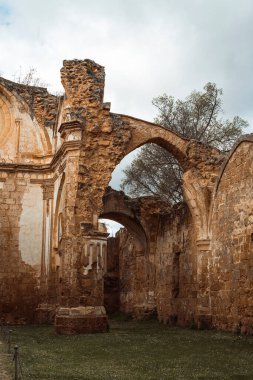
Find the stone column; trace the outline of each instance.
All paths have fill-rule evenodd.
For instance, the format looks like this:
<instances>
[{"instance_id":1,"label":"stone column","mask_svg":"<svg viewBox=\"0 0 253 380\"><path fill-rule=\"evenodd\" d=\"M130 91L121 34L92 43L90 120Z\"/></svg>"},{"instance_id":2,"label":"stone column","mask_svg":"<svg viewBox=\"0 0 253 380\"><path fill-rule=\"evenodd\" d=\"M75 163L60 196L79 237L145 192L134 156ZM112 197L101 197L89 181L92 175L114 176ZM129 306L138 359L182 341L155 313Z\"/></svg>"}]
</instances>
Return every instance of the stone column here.
<instances>
[{"instance_id":1,"label":"stone column","mask_svg":"<svg viewBox=\"0 0 253 380\"><path fill-rule=\"evenodd\" d=\"M103 306L103 288L102 271L99 263L101 259L101 246L105 246L105 235L99 231L97 220L102 207L102 199L113 169L123 156L124 148L130 138L130 133L126 125L118 123L114 116L110 114L108 104L103 104L104 84L105 73L103 67L90 60L64 61L61 72L65 95L62 108L62 124L59 131L64 142L63 144L72 145L76 141L80 141L79 157L69 154L66 160L66 181L65 230L61 243L63 270L60 302L62 307L56 315L56 331L65 334L106 331L108 326L106 314Z\"/></svg>"},{"instance_id":2,"label":"stone column","mask_svg":"<svg viewBox=\"0 0 253 380\"><path fill-rule=\"evenodd\" d=\"M43 198L43 210L42 233L42 240L41 259L40 282L40 303L37 308L35 317L36 323L48 323L52 322L54 311L54 305L50 304L49 293L50 295L50 287L52 287L51 280L51 254L52 250L53 212L54 185L53 181L49 179L49 180L42 180Z\"/></svg>"},{"instance_id":3,"label":"stone column","mask_svg":"<svg viewBox=\"0 0 253 380\"><path fill-rule=\"evenodd\" d=\"M209 270L208 266L210 254L210 240L206 239L197 240L197 283L198 287L197 306L197 324L198 328L207 328L211 327L212 320L211 313L210 297L209 280Z\"/></svg>"},{"instance_id":4,"label":"stone column","mask_svg":"<svg viewBox=\"0 0 253 380\"><path fill-rule=\"evenodd\" d=\"M66 159L65 180L66 191L65 208L64 216L65 222L63 235L60 248L62 257L62 277L60 287L60 306L56 314L55 323L55 328L58 334L70 334L100 332L104 332L108 330L108 321L103 303L104 295L103 282L103 277L105 269L106 256L107 233L99 231L98 226L97 214L90 215L87 210L90 208L90 199L83 196L82 191L82 186L87 186L89 181L80 184L80 172L82 168L80 164L79 154L70 151ZM64 144L72 144L81 140L83 127L81 123L76 120L69 120L62 124L59 130L64 141Z\"/></svg>"},{"instance_id":5,"label":"stone column","mask_svg":"<svg viewBox=\"0 0 253 380\"><path fill-rule=\"evenodd\" d=\"M52 235L53 208L54 189L54 185L52 180L45 180L42 185L43 191L43 224L42 243L41 266L40 284L42 292L46 291L50 274L51 264Z\"/></svg>"}]
</instances>

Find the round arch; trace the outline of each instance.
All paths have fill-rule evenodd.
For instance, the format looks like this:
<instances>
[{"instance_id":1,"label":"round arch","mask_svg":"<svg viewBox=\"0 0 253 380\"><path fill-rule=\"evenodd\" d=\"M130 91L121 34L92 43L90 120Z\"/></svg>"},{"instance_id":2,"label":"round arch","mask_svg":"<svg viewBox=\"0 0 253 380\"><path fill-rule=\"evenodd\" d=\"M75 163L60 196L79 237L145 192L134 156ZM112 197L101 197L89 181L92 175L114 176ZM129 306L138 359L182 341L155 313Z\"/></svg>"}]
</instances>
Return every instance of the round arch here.
<instances>
[{"instance_id":1,"label":"round arch","mask_svg":"<svg viewBox=\"0 0 253 380\"><path fill-rule=\"evenodd\" d=\"M144 228L141 223L136 216L134 210L128 202L128 199L122 191L116 191L109 187L108 187L104 195L103 200L103 207L100 213L99 218L108 219L115 221L123 225L130 233L134 239L136 243L136 247L140 250L146 250L148 246L148 241L146 233Z\"/></svg>"},{"instance_id":2,"label":"round arch","mask_svg":"<svg viewBox=\"0 0 253 380\"><path fill-rule=\"evenodd\" d=\"M137 148L149 143L154 143L162 147L174 156L181 166L184 173L182 178L183 184L184 197L192 215L197 235L197 240L208 239L208 220L210 208L210 196L214 183L213 179L217 176L217 172L220 166L219 162L220 154L219 150L194 140L190 140L181 136L165 127L126 115L114 115L119 117L121 122L130 132L130 136L128 141L124 147L124 154L119 158L122 159L128 154Z\"/></svg>"},{"instance_id":3,"label":"round arch","mask_svg":"<svg viewBox=\"0 0 253 380\"><path fill-rule=\"evenodd\" d=\"M119 115L122 121L127 124L130 128L131 132L131 138L128 143L126 147L125 156L137 148L142 146L148 143L154 143L162 147L170 153L177 159L184 170L189 169L189 163L187 151L190 140L181 136L174 132L160 125L125 115Z\"/></svg>"},{"instance_id":4,"label":"round arch","mask_svg":"<svg viewBox=\"0 0 253 380\"><path fill-rule=\"evenodd\" d=\"M117 222L121 224L127 229L134 239L136 244L136 248L140 251L146 251L148 244L148 242L146 234L141 224L135 219L126 214L122 213L124 212L111 211L111 212L104 213L102 212L99 217L99 218L112 220Z\"/></svg>"}]
</instances>

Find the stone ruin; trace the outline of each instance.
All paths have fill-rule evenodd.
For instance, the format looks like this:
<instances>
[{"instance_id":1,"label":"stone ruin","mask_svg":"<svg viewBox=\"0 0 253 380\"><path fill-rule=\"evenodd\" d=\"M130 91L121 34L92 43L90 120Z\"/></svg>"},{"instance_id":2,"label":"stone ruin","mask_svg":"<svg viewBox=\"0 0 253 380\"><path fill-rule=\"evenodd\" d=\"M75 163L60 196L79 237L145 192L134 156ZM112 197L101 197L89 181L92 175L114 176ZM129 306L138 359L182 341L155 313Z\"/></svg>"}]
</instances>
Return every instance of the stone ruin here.
<instances>
[{"instance_id":1,"label":"stone ruin","mask_svg":"<svg viewBox=\"0 0 253 380\"><path fill-rule=\"evenodd\" d=\"M103 101L105 75L103 67L90 60L64 60L61 77L65 92L61 97L49 94L45 88L22 85L0 78L0 315L1 322L11 324L54 323L57 333L67 334L108 331L107 313L121 310L140 320L155 314L159 320L165 323L202 328L215 328L253 334L253 140L251 135L241 139L226 158L218 150L180 136L158 125L129 116L110 112L110 104ZM127 154L146 143L157 143L175 156L183 170L184 203L170 206L153 197L132 199L108 187L113 170ZM108 233L98 221L102 217L118 221L126 227L113 238L108 238Z\"/></svg>"}]
</instances>

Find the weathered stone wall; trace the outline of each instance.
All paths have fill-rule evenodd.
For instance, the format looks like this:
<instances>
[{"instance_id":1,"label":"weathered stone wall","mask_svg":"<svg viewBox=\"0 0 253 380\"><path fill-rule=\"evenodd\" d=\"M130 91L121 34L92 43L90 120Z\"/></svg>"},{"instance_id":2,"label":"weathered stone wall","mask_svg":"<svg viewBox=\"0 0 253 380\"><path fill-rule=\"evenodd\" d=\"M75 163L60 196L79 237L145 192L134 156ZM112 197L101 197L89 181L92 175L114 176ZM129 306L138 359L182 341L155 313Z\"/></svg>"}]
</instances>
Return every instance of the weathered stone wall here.
<instances>
[{"instance_id":1,"label":"weathered stone wall","mask_svg":"<svg viewBox=\"0 0 253 380\"><path fill-rule=\"evenodd\" d=\"M211 254L209 260L209 271L208 275L210 292L210 302L213 325L219 328L232 330L233 329L238 329L244 332L253 333L253 212L253 201L252 197L253 189L253 143L250 141L245 141L240 144L231 155L223 171L218 184L217 189L214 195L212 215L210 224L211 232Z\"/></svg>"},{"instance_id":2,"label":"weathered stone wall","mask_svg":"<svg viewBox=\"0 0 253 380\"><path fill-rule=\"evenodd\" d=\"M39 153L46 155L52 153L53 138L56 133L56 129L57 125L59 108L61 102L61 98L48 93L46 88L32 86L15 83L0 77L0 86L2 85L6 92L7 90L11 96L11 103L19 103L18 112L16 113L17 117L22 123L21 127L25 128L26 132L23 138L27 139L32 132L31 123L30 124L30 131L27 127L29 124L29 118L35 125L38 124L39 133L45 140L40 142L44 145L44 150ZM23 154L28 153L29 143L24 146ZM34 137L37 138L36 133L34 133Z\"/></svg>"},{"instance_id":3,"label":"weathered stone wall","mask_svg":"<svg viewBox=\"0 0 253 380\"><path fill-rule=\"evenodd\" d=\"M119 296L120 300L119 309L120 310L127 314L131 314L134 318L145 318L146 313L150 314L150 310L148 307L148 278L145 270L148 265L148 257L145 257L143 252L140 252L136 247L136 243L131 235L130 236L124 228L117 233L115 241L119 257ZM108 256L111 254L109 245L108 250ZM154 306L152 303L152 310Z\"/></svg>"},{"instance_id":4,"label":"weathered stone wall","mask_svg":"<svg viewBox=\"0 0 253 380\"><path fill-rule=\"evenodd\" d=\"M159 227L157 235L157 248L154 260L156 273L155 282L155 294L159 321L176 323L183 326L189 326L195 323L197 318L197 291L198 287L196 275L197 271L197 253L195 243L195 232L192 223L192 218L186 205L182 205L178 208L174 208L170 214L163 216L159 222Z\"/></svg>"},{"instance_id":5,"label":"weathered stone wall","mask_svg":"<svg viewBox=\"0 0 253 380\"><path fill-rule=\"evenodd\" d=\"M53 172L49 172L50 166L40 170L35 166L30 169L26 166L17 171L14 166L2 165L0 173L0 253L2 262L1 269L1 290L0 307L2 320L20 322L26 321L30 322L34 321L36 309L40 303L46 303L56 304L68 297L69 293L79 278L70 276L71 264L76 269L79 264L78 257L71 257L74 262L69 263L67 255L62 258L60 245L62 238L66 233L65 223L73 214L75 199L75 191L73 194L73 178L78 163L79 153L74 144L74 148L65 162L59 161ZM61 218L61 231L58 230L59 214ZM67 160L69 169L64 173ZM65 181L66 189L63 188L63 177ZM50 311L53 306L49 306Z\"/></svg>"},{"instance_id":6,"label":"weathered stone wall","mask_svg":"<svg viewBox=\"0 0 253 380\"><path fill-rule=\"evenodd\" d=\"M52 146L54 142L55 129L57 128L57 115L58 111L57 106L58 98L52 95L49 95L46 89L21 85L0 78L0 158L1 162L14 163L38 163L42 164L50 161L52 156Z\"/></svg>"},{"instance_id":7,"label":"weathered stone wall","mask_svg":"<svg viewBox=\"0 0 253 380\"><path fill-rule=\"evenodd\" d=\"M2 321L20 323L33 322L36 308L46 290L46 283L45 272L49 273L51 249L51 215L50 204L45 203L44 197L50 187L45 181L54 175L49 170L49 163L52 159L52 152L53 136L57 127L58 98L49 94L46 89L22 85L0 78L0 240L1 272L0 317ZM42 186L46 184L47 190Z\"/></svg>"},{"instance_id":8,"label":"weathered stone wall","mask_svg":"<svg viewBox=\"0 0 253 380\"><path fill-rule=\"evenodd\" d=\"M197 281L196 277L197 269L197 254L194 245L194 236L192 228L192 219L186 204L171 208L169 212L165 210L162 216L160 207L151 199L146 198L141 201L141 208L146 209L146 213L142 220L143 224L147 223L149 227L148 233L149 247L148 251L141 251L136 248L136 240L124 229L119 231L114 240L114 244L108 247L108 256L118 253L119 257L120 303L120 310L133 315L136 318L145 318L156 312L159 320L165 323L175 323L186 326L196 323L197 305ZM145 207L148 203L149 208ZM159 210L160 214L156 214Z\"/></svg>"},{"instance_id":9,"label":"weathered stone wall","mask_svg":"<svg viewBox=\"0 0 253 380\"><path fill-rule=\"evenodd\" d=\"M0 259L1 263L0 270L0 307L1 319L12 323L33 321L35 310L39 300L38 293L38 289L41 261L41 231L42 215L41 211L42 205L42 194L40 186L36 187L30 183L30 175L19 173L0 173Z\"/></svg>"}]
</instances>

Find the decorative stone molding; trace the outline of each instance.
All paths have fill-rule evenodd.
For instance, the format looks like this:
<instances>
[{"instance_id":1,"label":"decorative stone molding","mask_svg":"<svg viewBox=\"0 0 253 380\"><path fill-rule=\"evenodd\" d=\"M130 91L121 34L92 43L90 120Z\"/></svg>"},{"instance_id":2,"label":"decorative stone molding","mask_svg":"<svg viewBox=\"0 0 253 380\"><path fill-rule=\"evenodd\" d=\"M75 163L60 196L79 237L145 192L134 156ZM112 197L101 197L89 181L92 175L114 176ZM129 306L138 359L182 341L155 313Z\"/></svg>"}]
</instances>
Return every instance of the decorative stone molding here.
<instances>
[{"instance_id":1,"label":"decorative stone molding","mask_svg":"<svg viewBox=\"0 0 253 380\"><path fill-rule=\"evenodd\" d=\"M96 271L98 272L100 271L105 272L106 268L106 252L107 244L106 240L102 239L89 239L89 240L85 242L83 249L82 255L83 269L83 273L84 275L88 275L89 271L92 270L94 265L96 264Z\"/></svg>"},{"instance_id":2,"label":"decorative stone molding","mask_svg":"<svg viewBox=\"0 0 253 380\"><path fill-rule=\"evenodd\" d=\"M61 137L65 142L70 141L76 141L81 140L82 134L82 125L78 122L80 121L70 121L68 122L62 123L58 131L59 131Z\"/></svg>"}]
</instances>

